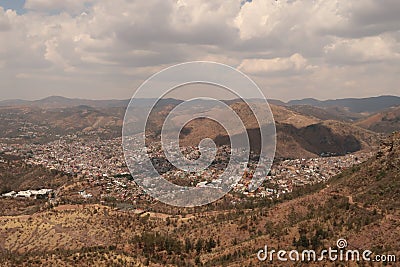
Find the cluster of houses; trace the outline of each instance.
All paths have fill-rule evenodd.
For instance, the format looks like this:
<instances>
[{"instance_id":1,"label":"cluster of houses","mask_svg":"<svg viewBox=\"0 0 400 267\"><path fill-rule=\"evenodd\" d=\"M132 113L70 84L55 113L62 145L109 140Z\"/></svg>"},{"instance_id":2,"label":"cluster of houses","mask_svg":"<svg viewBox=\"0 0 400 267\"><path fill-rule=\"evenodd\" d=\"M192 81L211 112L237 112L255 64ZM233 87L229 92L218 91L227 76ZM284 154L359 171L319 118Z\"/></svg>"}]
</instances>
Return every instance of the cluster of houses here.
<instances>
[{"instance_id":1,"label":"cluster of houses","mask_svg":"<svg viewBox=\"0 0 400 267\"><path fill-rule=\"evenodd\" d=\"M21 191L17 192L13 191L6 193L2 194L1 197L8 198L22 198L41 199L45 199L54 198L55 194L54 190L52 189L41 189L37 190L29 190Z\"/></svg>"},{"instance_id":2,"label":"cluster of houses","mask_svg":"<svg viewBox=\"0 0 400 267\"><path fill-rule=\"evenodd\" d=\"M126 201L134 201L142 196L143 192L132 179L125 162L121 144L123 139L119 138L107 140L85 140L77 136L64 136L58 141L45 144L33 144L9 146L4 144L0 144L0 149L16 155L24 156L27 164L44 166L48 168L85 178L91 186L99 188L100 196L111 197ZM256 192L250 192L249 187L253 174L244 175L242 179L233 190L248 196L275 197L291 192L293 187L322 182L350 167L371 157L372 153L360 153L337 157L322 157L311 159L297 159L275 162L270 172L266 170L256 173L256 177L266 177L266 182ZM188 181L189 186L218 188L227 184L219 178L226 168L230 156L230 147L226 146L219 148L213 165L199 174L188 173L176 168L172 168L164 154L160 143L151 143L146 149L148 157L152 158L153 166L168 180L172 182L177 180ZM51 197L53 191L49 189L40 189L6 193L1 196L6 197L43 198ZM183 153L190 159L198 159L199 153L195 147L185 147ZM143 170L132 174L135 179L146 179L152 177ZM140 140L132 137L131 144L133 151L137 151L143 145ZM135 155L134 160L139 166L148 158L143 158L139 155ZM84 198L92 198L93 196L85 191L79 191L79 195ZM232 176L242 175L238 173L232 173ZM240 164L248 165L246 161Z\"/></svg>"}]
</instances>

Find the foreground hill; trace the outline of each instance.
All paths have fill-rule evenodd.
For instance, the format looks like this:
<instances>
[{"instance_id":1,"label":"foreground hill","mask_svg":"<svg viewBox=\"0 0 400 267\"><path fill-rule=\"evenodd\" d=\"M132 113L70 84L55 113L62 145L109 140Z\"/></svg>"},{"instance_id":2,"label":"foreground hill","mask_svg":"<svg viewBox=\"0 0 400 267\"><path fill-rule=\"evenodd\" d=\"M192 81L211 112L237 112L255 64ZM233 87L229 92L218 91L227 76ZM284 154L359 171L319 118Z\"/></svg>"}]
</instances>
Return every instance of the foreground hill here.
<instances>
[{"instance_id":1,"label":"foreground hill","mask_svg":"<svg viewBox=\"0 0 400 267\"><path fill-rule=\"evenodd\" d=\"M299 250L312 249L319 251L336 246L336 239L345 238L350 249L371 250L375 254L398 255L400 248L400 227L399 193L400 172L399 168L400 144L399 132L383 142L380 150L375 157L366 162L347 170L326 183L308 187L299 188L279 201L243 198L241 202L232 203L229 195L218 202L204 207L187 209L177 209L159 204L148 205L145 211L126 212L95 204L79 205L62 205L30 216L0 217L0 266L55 266L140 266L144 265L157 266L254 266L260 265L256 255L257 251L268 245L269 249ZM308 262L306 266L337 266L342 263L350 266L383 266L372 262L325 262ZM282 263L276 260L272 262L263 262L275 266L294 266L293 262Z\"/></svg>"},{"instance_id":2,"label":"foreground hill","mask_svg":"<svg viewBox=\"0 0 400 267\"><path fill-rule=\"evenodd\" d=\"M398 215L400 204L400 133L398 132L393 134L390 138L382 142L380 149L375 157L371 159L367 162L344 173L331 180L331 185L337 190L342 193L351 195L354 202L362 203L365 207L378 209L384 212L396 211Z\"/></svg>"}]
</instances>

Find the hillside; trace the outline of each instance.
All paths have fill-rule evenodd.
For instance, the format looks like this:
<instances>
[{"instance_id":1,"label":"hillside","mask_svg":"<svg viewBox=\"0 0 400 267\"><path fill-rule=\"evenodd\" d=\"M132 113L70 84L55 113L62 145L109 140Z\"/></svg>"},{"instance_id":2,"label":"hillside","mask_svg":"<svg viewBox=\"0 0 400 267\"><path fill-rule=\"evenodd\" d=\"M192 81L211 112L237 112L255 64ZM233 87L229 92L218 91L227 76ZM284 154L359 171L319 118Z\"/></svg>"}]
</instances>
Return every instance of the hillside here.
<instances>
[{"instance_id":1,"label":"hillside","mask_svg":"<svg viewBox=\"0 0 400 267\"><path fill-rule=\"evenodd\" d=\"M108 138L120 135L122 124L122 118L125 112L125 108L105 108L99 109L87 106L78 106L71 108L62 108L46 109L35 107L16 107L10 108L4 107L0 108L0 118L2 122L0 125L0 138L3 138L3 142L40 142L38 143L48 142L56 139L61 135L75 134L79 132L87 132L96 131L97 134L105 138Z\"/></svg>"},{"instance_id":2,"label":"hillside","mask_svg":"<svg viewBox=\"0 0 400 267\"><path fill-rule=\"evenodd\" d=\"M51 188L56 188L63 185L69 181L70 177L54 171L51 171L43 167L36 166L32 166L25 164L19 159L11 159L6 155L0 155L0 194L11 191L12 190L17 191L30 189Z\"/></svg>"},{"instance_id":3,"label":"hillside","mask_svg":"<svg viewBox=\"0 0 400 267\"><path fill-rule=\"evenodd\" d=\"M26 164L21 160L4 154L0 154L0 195L13 191L48 189L52 189L56 190L57 188L73 181L72 177L66 175L55 171L51 171L43 167L37 166L31 166ZM0 215L11 215L30 214L38 211L44 207L47 201L41 201L26 199L18 201L14 201L9 199L0 198Z\"/></svg>"},{"instance_id":4,"label":"hillside","mask_svg":"<svg viewBox=\"0 0 400 267\"><path fill-rule=\"evenodd\" d=\"M398 107L394 107L389 109L372 115L360 121L356 122L356 125L364 128L373 131L381 133L391 133L395 131L400 131L400 106Z\"/></svg>"},{"instance_id":5,"label":"hillside","mask_svg":"<svg viewBox=\"0 0 400 267\"><path fill-rule=\"evenodd\" d=\"M137 265L164 266L252 266L260 264L256 256L257 251L267 245L271 249L299 250L310 249L320 250L335 246L336 242L339 238L346 238L350 249L371 250L375 254L396 255L400 252L400 227L399 193L400 172L399 168L400 144L399 132L383 142L377 155L369 161L349 169L326 183L297 189L291 194L278 201L269 201L265 199L254 199L233 203L229 195L217 202L204 207L180 209L165 206L158 203L146 204L147 211L122 211L97 204L75 205L62 205L28 216L0 217L0 262L2 266L38 266L42 265L85 266L133 266ZM337 266L338 263L327 262L309 262L306 266ZM269 264L276 266L291 266L275 261ZM350 262L348 266L358 266L356 262Z\"/></svg>"},{"instance_id":6,"label":"hillside","mask_svg":"<svg viewBox=\"0 0 400 267\"><path fill-rule=\"evenodd\" d=\"M355 127L350 124L336 121L326 121L310 125L301 128L297 128L290 124L280 123L276 123L277 131L277 140L278 144L277 153L277 157L291 158L312 157L318 156L325 153L332 153L338 155L359 151L365 149L369 150L371 147L379 141L375 134L358 127Z\"/></svg>"},{"instance_id":7,"label":"hillside","mask_svg":"<svg viewBox=\"0 0 400 267\"><path fill-rule=\"evenodd\" d=\"M349 152L354 152L365 149L370 149L378 143L378 139L375 133L353 125L350 123L331 120L322 120L310 115L305 115L281 106L270 105L275 119L277 136L277 145L276 156L279 158L294 158L313 157L318 156L323 153L331 153L339 155L343 155ZM195 145L199 143L202 138L209 137L218 141L217 144L229 144L229 139L221 126L212 121L198 120L194 120L187 124L185 134L181 136L181 145ZM257 151L259 146L259 133L257 137L258 127L254 117L249 115L246 105L242 103L236 103L231 105L245 124L249 133L252 137L250 141L254 150Z\"/></svg>"},{"instance_id":8,"label":"hillside","mask_svg":"<svg viewBox=\"0 0 400 267\"><path fill-rule=\"evenodd\" d=\"M331 183L335 189L344 194L351 194L353 200L369 208L375 208L387 212L396 211L400 205L400 132L392 134L387 140L382 142L379 150L375 158L370 159L369 161L346 172L332 180Z\"/></svg>"},{"instance_id":9,"label":"hillside","mask_svg":"<svg viewBox=\"0 0 400 267\"><path fill-rule=\"evenodd\" d=\"M351 112L342 107L320 107L309 105L294 105L290 106L287 106L287 108L298 113L308 116L312 116L318 119L323 120L334 120L341 121L350 122L364 118L365 116L364 114Z\"/></svg>"},{"instance_id":10,"label":"hillside","mask_svg":"<svg viewBox=\"0 0 400 267\"><path fill-rule=\"evenodd\" d=\"M4 107L0 108L0 118L3 122L0 127L0 142L28 142L45 143L56 139L61 135L75 134L86 135L90 138L94 136L107 139L120 136L125 109L121 107L109 107L97 108L89 106L81 105L76 107L62 108L16 107L10 108ZM270 105L276 123L277 133L277 156L285 158L312 157L328 151L339 155L364 149L369 149L376 144L376 137L374 133L353 125L349 122L338 120L326 120L332 116L316 116L323 113L310 112L310 114L304 110L300 112L285 106ZM205 137L213 138L220 144L229 144L229 139L221 126L209 120L200 119L191 121L186 125L181 137L181 144L185 146L190 145L196 145ZM163 101L156 106L149 118L147 125L148 134L153 137L153 141L160 138L160 130L165 118L180 101L171 99ZM258 125L254 116L246 105L241 102L232 101L230 105L237 113L254 138L252 147L257 149L257 137ZM137 121L145 119L141 107L136 107L133 120ZM210 112L222 117L226 116L224 112L210 107ZM180 116L176 116L176 122L189 119L184 111ZM268 125L267 119L261 124Z\"/></svg>"}]
</instances>

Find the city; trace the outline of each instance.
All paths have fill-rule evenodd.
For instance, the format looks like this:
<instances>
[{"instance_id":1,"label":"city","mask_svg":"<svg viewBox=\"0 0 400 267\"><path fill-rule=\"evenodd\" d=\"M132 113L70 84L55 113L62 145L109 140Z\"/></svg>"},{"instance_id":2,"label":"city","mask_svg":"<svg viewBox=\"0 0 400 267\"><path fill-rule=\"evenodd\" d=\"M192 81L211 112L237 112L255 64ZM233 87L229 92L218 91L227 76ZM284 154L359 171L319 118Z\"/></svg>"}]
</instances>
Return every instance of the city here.
<instances>
[{"instance_id":1,"label":"city","mask_svg":"<svg viewBox=\"0 0 400 267\"><path fill-rule=\"evenodd\" d=\"M133 179L126 165L122 151L121 138L117 138L110 140L90 140L79 138L77 134L64 137L44 145L12 145L2 144L0 153L23 158L25 163L29 165L40 165L49 169L62 172L86 181L89 186L80 189L91 193L100 200L111 197L121 201L128 201L133 203L144 194L135 182L136 179L146 178L146 173L138 174ZM254 192L250 192L248 187L253 173L254 163L249 163L249 169L243 175L242 179L235 186L232 190L248 197L255 197L278 198L284 194L292 192L293 188L313 184L326 182L332 177L353 166L361 163L372 157L375 152L360 152L343 156L285 160L275 162L269 174L264 176L266 180L263 185ZM221 148L218 159L221 163L212 165L200 174L184 172L170 166L166 160L160 144L152 144L147 150L150 159L157 159L154 167L168 180L182 185L203 187L213 185L218 187L219 178L229 160L230 148L225 146ZM185 152L188 157L196 157L194 147L186 147ZM138 158L137 164L141 164L142 159ZM9 196L9 192L2 195ZM140 147L140 143L135 144ZM101 190L97 190L100 186Z\"/></svg>"}]
</instances>

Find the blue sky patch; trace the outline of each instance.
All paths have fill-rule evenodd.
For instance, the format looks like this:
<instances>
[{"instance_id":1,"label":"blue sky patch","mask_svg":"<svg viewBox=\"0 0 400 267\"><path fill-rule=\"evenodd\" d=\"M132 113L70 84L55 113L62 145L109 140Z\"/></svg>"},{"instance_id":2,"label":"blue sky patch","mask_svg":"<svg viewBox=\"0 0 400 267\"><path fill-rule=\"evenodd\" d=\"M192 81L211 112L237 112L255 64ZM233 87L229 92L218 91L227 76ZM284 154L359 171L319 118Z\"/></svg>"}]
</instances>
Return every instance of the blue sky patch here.
<instances>
[{"instance_id":1,"label":"blue sky patch","mask_svg":"<svg viewBox=\"0 0 400 267\"><path fill-rule=\"evenodd\" d=\"M17 13L22 14L20 13L25 13L24 4L25 4L25 0L0 0L0 6L4 8L5 10L10 9L17 11Z\"/></svg>"}]
</instances>

